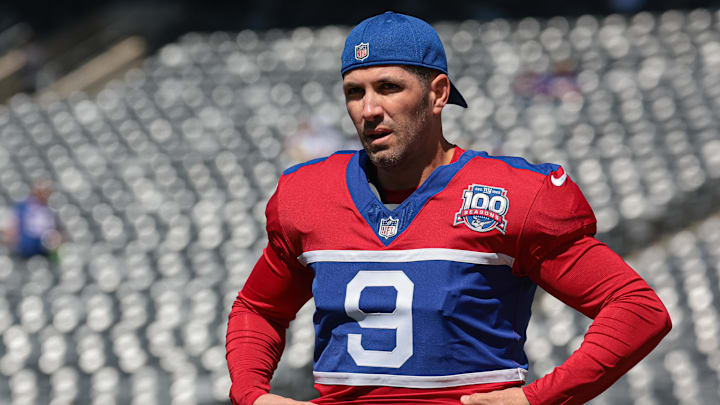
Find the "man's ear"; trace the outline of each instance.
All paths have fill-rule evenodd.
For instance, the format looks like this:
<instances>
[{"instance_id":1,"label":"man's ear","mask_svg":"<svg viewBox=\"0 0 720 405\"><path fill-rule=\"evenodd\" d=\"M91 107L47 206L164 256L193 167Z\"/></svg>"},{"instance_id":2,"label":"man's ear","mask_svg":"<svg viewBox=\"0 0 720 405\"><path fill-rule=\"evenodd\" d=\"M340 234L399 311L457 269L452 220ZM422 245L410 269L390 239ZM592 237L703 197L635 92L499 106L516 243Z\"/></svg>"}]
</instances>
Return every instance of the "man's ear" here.
<instances>
[{"instance_id":1,"label":"man's ear","mask_svg":"<svg viewBox=\"0 0 720 405\"><path fill-rule=\"evenodd\" d=\"M445 105L447 104L450 92L450 82L448 77L445 73L440 73L431 81L429 90L430 92L431 107L434 114L440 114Z\"/></svg>"}]
</instances>

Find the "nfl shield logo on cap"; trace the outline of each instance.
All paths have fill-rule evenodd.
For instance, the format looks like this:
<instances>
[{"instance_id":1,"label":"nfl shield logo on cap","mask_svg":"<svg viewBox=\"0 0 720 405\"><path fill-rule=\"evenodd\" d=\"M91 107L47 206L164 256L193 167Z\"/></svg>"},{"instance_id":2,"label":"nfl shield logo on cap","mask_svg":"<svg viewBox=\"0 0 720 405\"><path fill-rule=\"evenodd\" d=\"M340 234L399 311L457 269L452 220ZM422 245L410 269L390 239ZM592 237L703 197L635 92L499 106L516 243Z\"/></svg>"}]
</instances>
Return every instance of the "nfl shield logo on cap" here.
<instances>
[{"instance_id":1,"label":"nfl shield logo on cap","mask_svg":"<svg viewBox=\"0 0 720 405\"><path fill-rule=\"evenodd\" d=\"M436 70L448 76L447 60L443 44L438 34L430 24L418 18L388 11L388 12L365 19L351 30L346 39L341 56L341 69L340 73L344 76L347 72L356 68L381 65L404 65L419 66ZM466 102L451 80L448 103L468 107ZM370 59L369 42L373 42L373 55Z\"/></svg>"},{"instance_id":2,"label":"nfl shield logo on cap","mask_svg":"<svg viewBox=\"0 0 720 405\"><path fill-rule=\"evenodd\" d=\"M355 59L362 62L363 61L368 58L369 54L369 43L361 43L355 46Z\"/></svg>"}]
</instances>

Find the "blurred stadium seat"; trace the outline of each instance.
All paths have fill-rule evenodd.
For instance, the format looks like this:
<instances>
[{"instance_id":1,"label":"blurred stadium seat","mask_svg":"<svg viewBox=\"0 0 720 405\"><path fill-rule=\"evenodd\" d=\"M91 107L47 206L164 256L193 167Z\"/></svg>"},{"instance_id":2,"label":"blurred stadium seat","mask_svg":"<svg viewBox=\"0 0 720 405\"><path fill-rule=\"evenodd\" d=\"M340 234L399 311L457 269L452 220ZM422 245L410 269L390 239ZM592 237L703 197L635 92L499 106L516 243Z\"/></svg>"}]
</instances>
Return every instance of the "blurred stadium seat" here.
<instances>
[{"instance_id":1,"label":"blurred stadium seat","mask_svg":"<svg viewBox=\"0 0 720 405\"><path fill-rule=\"evenodd\" d=\"M226 404L229 383L224 356L224 329L231 305L265 244L263 210L282 170L293 163L293 142L308 127L344 145L354 145L355 131L345 114L338 70L338 56L348 28L328 26L323 28L186 34L95 95L76 93L65 99L47 93L37 100L21 93L0 108L0 207L25 197L33 178L52 177L57 188L50 202L70 235L58 266L40 257L24 262L0 249L0 402L16 404ZM479 21L435 25L445 43L454 80L468 100L468 111L449 106L444 117L448 139L467 147L563 164L585 193L599 218L599 237L624 255L656 289L671 312L675 328L658 349L593 404L720 404L720 219L717 208L720 195L720 14L706 10L625 16ZM546 294L538 293L527 346L533 379L552 369L578 346L589 321ZM307 304L290 327L287 349L275 379L274 392L312 398L313 305Z\"/></svg>"}]
</instances>

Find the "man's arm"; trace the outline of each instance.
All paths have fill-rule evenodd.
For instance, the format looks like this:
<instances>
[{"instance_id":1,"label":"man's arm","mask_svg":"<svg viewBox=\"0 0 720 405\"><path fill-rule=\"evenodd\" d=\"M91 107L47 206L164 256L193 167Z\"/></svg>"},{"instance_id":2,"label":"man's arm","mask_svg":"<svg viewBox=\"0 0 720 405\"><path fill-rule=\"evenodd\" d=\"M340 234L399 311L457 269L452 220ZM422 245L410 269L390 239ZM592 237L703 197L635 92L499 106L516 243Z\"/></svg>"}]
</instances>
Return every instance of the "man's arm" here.
<instances>
[{"instance_id":1,"label":"man's arm","mask_svg":"<svg viewBox=\"0 0 720 405\"><path fill-rule=\"evenodd\" d=\"M234 404L253 404L257 398L269 391L269 382L283 351L285 340L285 329L273 324L253 310L252 306L242 297L242 291L237 298L230 313L226 338L226 356L232 382L230 397Z\"/></svg>"},{"instance_id":2,"label":"man's arm","mask_svg":"<svg viewBox=\"0 0 720 405\"><path fill-rule=\"evenodd\" d=\"M265 394L261 396L255 401L254 405L304 405L312 405L312 403L310 402L297 401L289 398L287 398L272 394Z\"/></svg>"},{"instance_id":3,"label":"man's arm","mask_svg":"<svg viewBox=\"0 0 720 405\"><path fill-rule=\"evenodd\" d=\"M292 403L274 395L268 395L269 382L281 356L285 345L285 331L297 312L312 296L313 273L297 261L297 254L291 247L288 236L284 230L279 208L279 186L277 191L269 201L266 209L268 244L238 296L229 315L226 343L226 357L232 383L230 397L234 404L252 405Z\"/></svg>"},{"instance_id":4,"label":"man's arm","mask_svg":"<svg viewBox=\"0 0 720 405\"><path fill-rule=\"evenodd\" d=\"M232 382L230 397L234 404L254 404L259 397L269 391L269 382L281 356L285 345L285 331L299 309L310 298L312 277L307 269L291 269L283 263L269 246L254 268L252 273L234 303L229 317L226 341L226 356Z\"/></svg>"},{"instance_id":5,"label":"man's arm","mask_svg":"<svg viewBox=\"0 0 720 405\"><path fill-rule=\"evenodd\" d=\"M466 404L520 404L529 403L533 405L561 404L565 405L585 403L605 390L650 352L670 330L671 322L665 307L647 283L615 253L606 246L592 237L586 236L559 254L548 258L527 275L547 291L575 309L594 319L580 348L549 374L526 386L522 390L512 389L486 394L475 394L461 401Z\"/></svg>"},{"instance_id":6,"label":"man's arm","mask_svg":"<svg viewBox=\"0 0 720 405\"><path fill-rule=\"evenodd\" d=\"M580 348L551 373L523 388L531 404L578 404L585 403L605 390L649 353L671 329L671 320L665 307L650 286L618 255L605 245L591 237L584 237L564 252L545 260L537 270L529 274L541 287L573 308L594 319L587 332Z\"/></svg>"},{"instance_id":7,"label":"man's arm","mask_svg":"<svg viewBox=\"0 0 720 405\"><path fill-rule=\"evenodd\" d=\"M665 307L647 283L614 252L592 236L596 229L596 220L591 208L577 186L562 168L558 168L546 177L533 197L532 204L526 215L521 234L516 247L514 271L518 276L527 276L555 297L594 320L588 331L580 348L551 373L522 389L531 405L560 404L580 404L586 402L606 389L655 347L672 326Z\"/></svg>"}]
</instances>

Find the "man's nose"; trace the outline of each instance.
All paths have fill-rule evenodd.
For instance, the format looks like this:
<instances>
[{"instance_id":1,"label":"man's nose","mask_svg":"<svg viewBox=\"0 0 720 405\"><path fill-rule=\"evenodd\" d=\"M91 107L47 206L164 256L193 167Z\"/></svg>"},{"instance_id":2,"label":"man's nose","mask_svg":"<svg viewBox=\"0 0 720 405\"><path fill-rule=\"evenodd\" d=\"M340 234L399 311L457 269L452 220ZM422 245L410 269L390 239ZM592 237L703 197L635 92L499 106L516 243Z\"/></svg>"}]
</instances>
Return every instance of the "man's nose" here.
<instances>
[{"instance_id":1,"label":"man's nose","mask_svg":"<svg viewBox=\"0 0 720 405\"><path fill-rule=\"evenodd\" d=\"M382 116L383 112L382 107L378 98L376 94L368 92L363 99L363 119L366 121L375 121Z\"/></svg>"}]
</instances>

